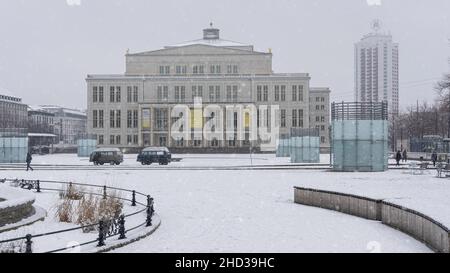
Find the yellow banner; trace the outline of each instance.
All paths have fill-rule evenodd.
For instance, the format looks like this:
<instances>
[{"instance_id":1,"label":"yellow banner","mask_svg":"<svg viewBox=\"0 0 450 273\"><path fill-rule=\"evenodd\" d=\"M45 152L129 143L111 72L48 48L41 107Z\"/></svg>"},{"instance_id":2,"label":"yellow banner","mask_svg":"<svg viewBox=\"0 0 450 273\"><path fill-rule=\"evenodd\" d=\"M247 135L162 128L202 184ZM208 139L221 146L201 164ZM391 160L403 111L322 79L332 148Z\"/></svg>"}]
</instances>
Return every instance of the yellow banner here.
<instances>
[{"instance_id":1,"label":"yellow banner","mask_svg":"<svg viewBox=\"0 0 450 273\"><path fill-rule=\"evenodd\" d=\"M203 110L201 109L191 109L191 114L190 127L196 129L202 129L203 127Z\"/></svg>"},{"instance_id":2,"label":"yellow banner","mask_svg":"<svg viewBox=\"0 0 450 273\"><path fill-rule=\"evenodd\" d=\"M142 109L142 128L145 129L150 129L151 127L151 126L150 109Z\"/></svg>"}]
</instances>

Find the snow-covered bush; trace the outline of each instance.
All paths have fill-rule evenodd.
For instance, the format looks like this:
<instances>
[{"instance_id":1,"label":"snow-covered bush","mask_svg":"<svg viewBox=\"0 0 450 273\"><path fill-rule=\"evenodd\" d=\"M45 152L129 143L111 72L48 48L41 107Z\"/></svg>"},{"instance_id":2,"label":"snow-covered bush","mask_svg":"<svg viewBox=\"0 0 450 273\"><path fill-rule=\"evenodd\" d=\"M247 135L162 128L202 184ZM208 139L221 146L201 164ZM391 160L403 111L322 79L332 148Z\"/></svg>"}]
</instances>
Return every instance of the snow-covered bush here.
<instances>
[{"instance_id":1,"label":"snow-covered bush","mask_svg":"<svg viewBox=\"0 0 450 273\"><path fill-rule=\"evenodd\" d=\"M83 187L75 186L71 184L64 186L62 191L59 194L59 195L61 199L80 200L84 197L85 193L84 195L85 190Z\"/></svg>"},{"instance_id":2,"label":"snow-covered bush","mask_svg":"<svg viewBox=\"0 0 450 273\"><path fill-rule=\"evenodd\" d=\"M84 227L82 232L90 232L95 230L99 227L95 226L90 227L90 225L98 223L101 220L107 221L119 217L123 209L123 201L119 199L120 196L115 192L111 192L106 199L100 196L96 196L92 194L83 194L80 199L73 199L74 195L70 194L63 194L61 200L56 207L56 218L61 222L75 223Z\"/></svg>"}]
</instances>

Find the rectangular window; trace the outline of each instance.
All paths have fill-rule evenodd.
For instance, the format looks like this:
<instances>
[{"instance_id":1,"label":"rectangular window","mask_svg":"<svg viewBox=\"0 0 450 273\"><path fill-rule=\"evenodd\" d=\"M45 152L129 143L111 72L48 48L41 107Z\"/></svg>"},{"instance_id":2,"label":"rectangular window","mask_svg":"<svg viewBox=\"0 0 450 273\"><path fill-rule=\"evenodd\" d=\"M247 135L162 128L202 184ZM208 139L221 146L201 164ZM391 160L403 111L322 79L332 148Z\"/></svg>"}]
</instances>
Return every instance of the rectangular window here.
<instances>
[{"instance_id":1,"label":"rectangular window","mask_svg":"<svg viewBox=\"0 0 450 273\"><path fill-rule=\"evenodd\" d=\"M130 103L132 102L132 88L131 86L127 86L127 102Z\"/></svg>"},{"instance_id":2,"label":"rectangular window","mask_svg":"<svg viewBox=\"0 0 450 273\"><path fill-rule=\"evenodd\" d=\"M122 136L118 135L116 137L116 145L120 145L121 143L121 137Z\"/></svg>"},{"instance_id":3,"label":"rectangular window","mask_svg":"<svg viewBox=\"0 0 450 273\"><path fill-rule=\"evenodd\" d=\"M198 66L196 65L194 66L193 67L193 74L198 74L199 72Z\"/></svg>"},{"instance_id":4,"label":"rectangular window","mask_svg":"<svg viewBox=\"0 0 450 273\"><path fill-rule=\"evenodd\" d=\"M221 66L220 65L216 65L215 71L216 69L216 74L221 74Z\"/></svg>"},{"instance_id":5,"label":"rectangular window","mask_svg":"<svg viewBox=\"0 0 450 273\"><path fill-rule=\"evenodd\" d=\"M138 110L133 110L133 128L138 128Z\"/></svg>"},{"instance_id":6,"label":"rectangular window","mask_svg":"<svg viewBox=\"0 0 450 273\"><path fill-rule=\"evenodd\" d=\"M281 109L280 118L280 126L283 128L287 127L286 126L286 109Z\"/></svg>"},{"instance_id":7,"label":"rectangular window","mask_svg":"<svg viewBox=\"0 0 450 273\"><path fill-rule=\"evenodd\" d=\"M115 112L114 110L110 110L110 128L115 128Z\"/></svg>"},{"instance_id":8,"label":"rectangular window","mask_svg":"<svg viewBox=\"0 0 450 273\"><path fill-rule=\"evenodd\" d=\"M116 110L116 128L121 128L121 110Z\"/></svg>"},{"instance_id":9,"label":"rectangular window","mask_svg":"<svg viewBox=\"0 0 450 273\"><path fill-rule=\"evenodd\" d=\"M227 74L232 74L233 70L231 69L233 69L232 65L227 65Z\"/></svg>"},{"instance_id":10,"label":"rectangular window","mask_svg":"<svg viewBox=\"0 0 450 273\"><path fill-rule=\"evenodd\" d=\"M321 105L321 110L325 110L325 105Z\"/></svg>"},{"instance_id":11,"label":"rectangular window","mask_svg":"<svg viewBox=\"0 0 450 273\"><path fill-rule=\"evenodd\" d=\"M99 145L103 145L104 143L104 136L102 135L98 135L98 143Z\"/></svg>"},{"instance_id":12,"label":"rectangular window","mask_svg":"<svg viewBox=\"0 0 450 273\"><path fill-rule=\"evenodd\" d=\"M95 86L93 88L93 101L95 104L98 100L98 88L99 87Z\"/></svg>"},{"instance_id":13,"label":"rectangular window","mask_svg":"<svg viewBox=\"0 0 450 273\"><path fill-rule=\"evenodd\" d=\"M169 75L170 73L170 66L165 66L165 71L164 71L166 75Z\"/></svg>"},{"instance_id":14,"label":"rectangular window","mask_svg":"<svg viewBox=\"0 0 450 273\"><path fill-rule=\"evenodd\" d=\"M199 67L199 74L204 74L204 67L205 66L201 65Z\"/></svg>"},{"instance_id":15,"label":"rectangular window","mask_svg":"<svg viewBox=\"0 0 450 273\"><path fill-rule=\"evenodd\" d=\"M127 128L132 128L132 112L131 110L127 110Z\"/></svg>"},{"instance_id":16,"label":"rectangular window","mask_svg":"<svg viewBox=\"0 0 450 273\"><path fill-rule=\"evenodd\" d=\"M122 87L118 86L116 88L116 102L119 102L117 103L121 102L121 88Z\"/></svg>"},{"instance_id":17,"label":"rectangular window","mask_svg":"<svg viewBox=\"0 0 450 273\"><path fill-rule=\"evenodd\" d=\"M115 136L114 135L110 135L110 145L114 145L115 143Z\"/></svg>"},{"instance_id":18,"label":"rectangular window","mask_svg":"<svg viewBox=\"0 0 450 273\"><path fill-rule=\"evenodd\" d=\"M275 101L279 101L280 99L280 86L276 85L275 88L275 92L274 90L275 94Z\"/></svg>"},{"instance_id":19,"label":"rectangular window","mask_svg":"<svg viewBox=\"0 0 450 273\"><path fill-rule=\"evenodd\" d=\"M226 98L227 102L231 102L232 100L232 86L228 86L230 85L226 86Z\"/></svg>"},{"instance_id":20,"label":"rectangular window","mask_svg":"<svg viewBox=\"0 0 450 273\"><path fill-rule=\"evenodd\" d=\"M186 94L185 86L181 86L180 91L180 98L181 102L185 102Z\"/></svg>"},{"instance_id":21,"label":"rectangular window","mask_svg":"<svg viewBox=\"0 0 450 273\"><path fill-rule=\"evenodd\" d=\"M220 86L215 86L215 101L218 102L220 101L220 96L221 98L220 93Z\"/></svg>"},{"instance_id":22,"label":"rectangular window","mask_svg":"<svg viewBox=\"0 0 450 273\"><path fill-rule=\"evenodd\" d=\"M138 86L133 86L133 102L138 102Z\"/></svg>"},{"instance_id":23,"label":"rectangular window","mask_svg":"<svg viewBox=\"0 0 450 273\"><path fill-rule=\"evenodd\" d=\"M298 123L297 122L297 111L298 110L294 109L292 111L292 127L297 127Z\"/></svg>"},{"instance_id":24,"label":"rectangular window","mask_svg":"<svg viewBox=\"0 0 450 273\"><path fill-rule=\"evenodd\" d=\"M133 144L136 144L137 146L138 142L138 135L133 135Z\"/></svg>"},{"instance_id":25,"label":"rectangular window","mask_svg":"<svg viewBox=\"0 0 450 273\"><path fill-rule=\"evenodd\" d=\"M99 110L99 128L104 128L104 112L103 110Z\"/></svg>"},{"instance_id":26,"label":"rectangular window","mask_svg":"<svg viewBox=\"0 0 450 273\"><path fill-rule=\"evenodd\" d=\"M325 122L325 117L323 116L321 116L321 122Z\"/></svg>"},{"instance_id":27,"label":"rectangular window","mask_svg":"<svg viewBox=\"0 0 450 273\"><path fill-rule=\"evenodd\" d=\"M104 91L103 86L100 86L99 89L99 95L98 102L103 103L104 101Z\"/></svg>"},{"instance_id":28,"label":"rectangular window","mask_svg":"<svg viewBox=\"0 0 450 273\"><path fill-rule=\"evenodd\" d=\"M262 86L258 85L257 88L257 100L258 102L262 101Z\"/></svg>"},{"instance_id":29,"label":"rectangular window","mask_svg":"<svg viewBox=\"0 0 450 273\"><path fill-rule=\"evenodd\" d=\"M210 102L214 102L214 86L209 86L209 100Z\"/></svg>"},{"instance_id":30,"label":"rectangular window","mask_svg":"<svg viewBox=\"0 0 450 273\"><path fill-rule=\"evenodd\" d=\"M321 136L321 143L325 143L325 137L323 136Z\"/></svg>"},{"instance_id":31,"label":"rectangular window","mask_svg":"<svg viewBox=\"0 0 450 273\"><path fill-rule=\"evenodd\" d=\"M295 85L293 86L292 87L292 101L297 101L297 86Z\"/></svg>"},{"instance_id":32,"label":"rectangular window","mask_svg":"<svg viewBox=\"0 0 450 273\"><path fill-rule=\"evenodd\" d=\"M239 86L235 85L233 87L233 102L237 102L238 98L238 87Z\"/></svg>"},{"instance_id":33,"label":"rectangular window","mask_svg":"<svg viewBox=\"0 0 450 273\"><path fill-rule=\"evenodd\" d=\"M301 85L299 86L298 87L298 100L303 102L304 100L303 90L303 86Z\"/></svg>"},{"instance_id":34,"label":"rectangular window","mask_svg":"<svg viewBox=\"0 0 450 273\"><path fill-rule=\"evenodd\" d=\"M233 74L238 74L238 67L239 66L235 65L233 67Z\"/></svg>"},{"instance_id":35,"label":"rectangular window","mask_svg":"<svg viewBox=\"0 0 450 273\"><path fill-rule=\"evenodd\" d=\"M127 145L131 145L132 143L132 135L127 135Z\"/></svg>"},{"instance_id":36,"label":"rectangular window","mask_svg":"<svg viewBox=\"0 0 450 273\"><path fill-rule=\"evenodd\" d=\"M281 96L281 101L286 101L286 87L287 86L283 85L281 87L281 94L280 98Z\"/></svg>"},{"instance_id":37,"label":"rectangular window","mask_svg":"<svg viewBox=\"0 0 450 273\"><path fill-rule=\"evenodd\" d=\"M264 101L268 101L268 87L269 86L265 85L263 87L263 97Z\"/></svg>"},{"instance_id":38,"label":"rectangular window","mask_svg":"<svg viewBox=\"0 0 450 273\"><path fill-rule=\"evenodd\" d=\"M211 65L210 68L210 73L213 74L215 73L215 65Z\"/></svg>"},{"instance_id":39,"label":"rectangular window","mask_svg":"<svg viewBox=\"0 0 450 273\"><path fill-rule=\"evenodd\" d=\"M179 86L175 86L174 90L176 91L174 91L175 95L175 101L178 102L180 101L180 88Z\"/></svg>"},{"instance_id":40,"label":"rectangular window","mask_svg":"<svg viewBox=\"0 0 450 273\"><path fill-rule=\"evenodd\" d=\"M164 73L164 66L160 66L159 69L160 75L163 75Z\"/></svg>"},{"instance_id":41,"label":"rectangular window","mask_svg":"<svg viewBox=\"0 0 450 273\"><path fill-rule=\"evenodd\" d=\"M157 99L158 101L162 101L163 95L162 90L162 86L158 86L157 89Z\"/></svg>"},{"instance_id":42,"label":"rectangular window","mask_svg":"<svg viewBox=\"0 0 450 273\"><path fill-rule=\"evenodd\" d=\"M110 88L110 102L112 103L116 100L114 99L115 97L115 88L116 87L112 86Z\"/></svg>"},{"instance_id":43,"label":"rectangular window","mask_svg":"<svg viewBox=\"0 0 450 273\"><path fill-rule=\"evenodd\" d=\"M300 109L298 111L299 120L298 121L298 127L299 127L303 128L304 124L303 126L303 111L304 110Z\"/></svg>"},{"instance_id":44,"label":"rectangular window","mask_svg":"<svg viewBox=\"0 0 450 273\"><path fill-rule=\"evenodd\" d=\"M93 110L93 128L97 128L98 126L98 114L97 110Z\"/></svg>"}]
</instances>

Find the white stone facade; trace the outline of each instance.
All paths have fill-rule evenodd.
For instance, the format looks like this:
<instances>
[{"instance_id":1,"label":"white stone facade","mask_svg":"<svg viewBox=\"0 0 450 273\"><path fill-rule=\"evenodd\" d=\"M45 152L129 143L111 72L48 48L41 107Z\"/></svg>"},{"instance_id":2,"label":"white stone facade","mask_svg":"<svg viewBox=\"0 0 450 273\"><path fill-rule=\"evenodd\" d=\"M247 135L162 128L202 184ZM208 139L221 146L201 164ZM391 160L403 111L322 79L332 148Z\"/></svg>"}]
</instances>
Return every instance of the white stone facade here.
<instances>
[{"instance_id":1,"label":"white stone facade","mask_svg":"<svg viewBox=\"0 0 450 273\"><path fill-rule=\"evenodd\" d=\"M273 115L276 124L280 126L279 135L288 135L292 127L310 128L310 76L305 73L277 74L272 72L272 53L254 51L252 46L220 39L217 28L204 29L204 39L166 47L160 50L131 54L126 54L126 72L122 75L88 75L86 80L88 91L88 133L97 135L98 145L126 148L135 148L147 146L164 146L187 149L247 149L251 146L259 148L260 140L253 141L247 136L242 139L223 139L216 141L194 138L188 139L173 139L171 128L178 118L171 116L175 105L186 105L194 113L194 102L202 99L203 108L207 105L219 105L222 109L234 105L245 107L251 105L258 107L262 105L275 106L279 108ZM243 123L247 134L250 120L233 112L230 117L237 123ZM259 122L263 122L264 117L271 118L273 113L261 111L257 118ZM201 115L200 127L206 124L209 118ZM329 110L329 92L324 105ZM192 131L201 130L197 122ZM224 128L228 111L224 110ZM325 118L329 123L329 115ZM191 121L192 126L197 121Z\"/></svg>"}]
</instances>

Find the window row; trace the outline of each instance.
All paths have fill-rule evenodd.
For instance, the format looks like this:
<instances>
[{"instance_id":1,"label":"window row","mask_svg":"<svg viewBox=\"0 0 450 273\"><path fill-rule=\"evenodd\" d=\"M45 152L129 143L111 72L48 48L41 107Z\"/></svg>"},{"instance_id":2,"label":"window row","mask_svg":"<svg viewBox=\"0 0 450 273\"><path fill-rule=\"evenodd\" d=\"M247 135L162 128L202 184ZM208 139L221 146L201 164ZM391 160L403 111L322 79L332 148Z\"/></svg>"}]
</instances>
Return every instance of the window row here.
<instances>
[{"instance_id":1,"label":"window row","mask_svg":"<svg viewBox=\"0 0 450 273\"><path fill-rule=\"evenodd\" d=\"M257 93L256 98L258 102L264 102L269 101L269 86L267 85L257 85ZM298 101L302 102L304 101L304 97L303 86L301 85L292 85L291 88L291 101ZM286 85L275 85L274 88L273 92L274 96L274 101L278 102L281 101L286 101Z\"/></svg>"},{"instance_id":2,"label":"window row","mask_svg":"<svg viewBox=\"0 0 450 273\"><path fill-rule=\"evenodd\" d=\"M95 128L104 128L104 110L93 110L92 127ZM121 128L121 122L122 118L121 114L121 110L110 110L110 128ZM138 128L138 110L127 110L127 128Z\"/></svg>"},{"instance_id":3,"label":"window row","mask_svg":"<svg viewBox=\"0 0 450 273\"><path fill-rule=\"evenodd\" d=\"M107 144L114 145L121 145L122 143L121 135L110 135L109 138L109 143ZM127 135L127 140L126 144L129 145L137 145L138 143L138 135L136 134L134 135ZM104 135L97 135L97 140L99 145L103 145L106 144L105 141Z\"/></svg>"},{"instance_id":4,"label":"window row","mask_svg":"<svg viewBox=\"0 0 450 273\"><path fill-rule=\"evenodd\" d=\"M110 104L115 102L120 103L122 99L121 88L121 86L110 86L109 95L109 100ZM94 103L103 103L105 99L104 96L105 95L104 88L103 86L93 86L93 94L92 99ZM127 86L127 102L131 103L132 102L138 102L138 86Z\"/></svg>"},{"instance_id":5,"label":"window row","mask_svg":"<svg viewBox=\"0 0 450 273\"><path fill-rule=\"evenodd\" d=\"M192 68L192 74L206 74L204 73L213 74L223 74L222 65L216 64L212 64L207 66L205 65L193 65ZM186 65L175 65L174 67L175 71L175 75L184 75L188 74L188 66ZM237 65L227 65L223 67L225 68L226 67L225 73L228 74L238 74L239 70ZM160 65L159 68L159 74L162 75L170 75L171 73L171 66L167 65Z\"/></svg>"},{"instance_id":6,"label":"window row","mask_svg":"<svg viewBox=\"0 0 450 273\"><path fill-rule=\"evenodd\" d=\"M208 86L208 91L207 95L210 102L220 102L225 100L225 98L227 102L237 102L238 98L239 90L238 85L227 85L225 88L225 97L222 97L221 86L216 85L214 86ZM185 102L187 98L187 93L186 86L174 86L174 100L177 102ZM169 86L157 86L157 100L161 102L169 100ZM191 97L193 101L196 98L204 98L204 90L203 86L191 86Z\"/></svg>"}]
</instances>

